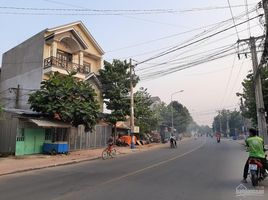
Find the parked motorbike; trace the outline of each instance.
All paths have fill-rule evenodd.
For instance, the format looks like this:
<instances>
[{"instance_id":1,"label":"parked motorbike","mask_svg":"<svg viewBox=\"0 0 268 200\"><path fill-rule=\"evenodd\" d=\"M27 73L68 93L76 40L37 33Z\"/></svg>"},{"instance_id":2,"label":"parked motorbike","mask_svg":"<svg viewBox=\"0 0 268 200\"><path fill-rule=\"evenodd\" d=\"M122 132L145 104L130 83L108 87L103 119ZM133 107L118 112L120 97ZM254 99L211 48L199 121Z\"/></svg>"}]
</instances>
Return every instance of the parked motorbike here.
<instances>
[{"instance_id":1,"label":"parked motorbike","mask_svg":"<svg viewBox=\"0 0 268 200\"><path fill-rule=\"evenodd\" d=\"M263 165L263 164L260 159L256 158L250 158L249 161L249 170L250 178L252 183L253 184L251 185L255 187L259 185L259 181L260 182L265 179L265 177L263 173L262 174L264 166ZM267 164L267 155L265 156L266 162ZM268 172L267 169L265 169L266 173Z\"/></svg>"}]
</instances>

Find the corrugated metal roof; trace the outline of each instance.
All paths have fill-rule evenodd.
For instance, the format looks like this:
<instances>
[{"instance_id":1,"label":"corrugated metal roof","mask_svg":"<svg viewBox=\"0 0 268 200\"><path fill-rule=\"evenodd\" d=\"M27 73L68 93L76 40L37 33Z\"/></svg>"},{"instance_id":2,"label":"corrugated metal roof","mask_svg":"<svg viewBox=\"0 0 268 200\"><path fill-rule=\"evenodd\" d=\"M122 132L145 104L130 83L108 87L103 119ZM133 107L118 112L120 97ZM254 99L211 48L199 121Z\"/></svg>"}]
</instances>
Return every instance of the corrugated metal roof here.
<instances>
[{"instance_id":1,"label":"corrugated metal roof","mask_svg":"<svg viewBox=\"0 0 268 200\"><path fill-rule=\"evenodd\" d=\"M9 108L4 108L3 110L6 112L15 113L13 114L24 115L22 114L29 115L40 115L40 113L30 110L19 109Z\"/></svg>"},{"instance_id":2,"label":"corrugated metal roof","mask_svg":"<svg viewBox=\"0 0 268 200\"><path fill-rule=\"evenodd\" d=\"M72 126L70 124L62 123L64 122L54 121L47 120L41 119L43 120L39 119L29 119L29 121L30 121L41 127L51 127L49 128L53 127L62 128L68 128Z\"/></svg>"}]
</instances>

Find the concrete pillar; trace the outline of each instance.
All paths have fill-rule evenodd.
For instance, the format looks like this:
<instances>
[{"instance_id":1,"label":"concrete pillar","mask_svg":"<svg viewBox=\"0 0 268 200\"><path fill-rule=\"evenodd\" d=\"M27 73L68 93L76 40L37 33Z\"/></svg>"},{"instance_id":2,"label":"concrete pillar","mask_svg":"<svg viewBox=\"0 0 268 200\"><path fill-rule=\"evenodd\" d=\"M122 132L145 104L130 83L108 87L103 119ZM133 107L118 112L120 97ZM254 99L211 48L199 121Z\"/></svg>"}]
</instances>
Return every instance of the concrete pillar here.
<instances>
[{"instance_id":1,"label":"concrete pillar","mask_svg":"<svg viewBox=\"0 0 268 200\"><path fill-rule=\"evenodd\" d=\"M51 56L56 57L57 55L57 42L55 41L53 41L51 47Z\"/></svg>"},{"instance_id":2,"label":"concrete pillar","mask_svg":"<svg viewBox=\"0 0 268 200\"><path fill-rule=\"evenodd\" d=\"M84 55L83 51L80 51L79 54L79 65L83 66L81 65L83 65Z\"/></svg>"}]
</instances>

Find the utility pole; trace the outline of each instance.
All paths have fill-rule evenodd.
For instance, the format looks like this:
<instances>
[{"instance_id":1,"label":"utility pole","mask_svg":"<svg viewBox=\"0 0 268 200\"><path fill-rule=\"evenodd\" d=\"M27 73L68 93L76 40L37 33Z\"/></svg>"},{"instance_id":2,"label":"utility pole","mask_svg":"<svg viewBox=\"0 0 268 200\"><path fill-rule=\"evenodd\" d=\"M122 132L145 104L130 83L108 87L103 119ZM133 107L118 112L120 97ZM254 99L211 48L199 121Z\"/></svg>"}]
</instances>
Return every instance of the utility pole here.
<instances>
[{"instance_id":1,"label":"utility pole","mask_svg":"<svg viewBox=\"0 0 268 200\"><path fill-rule=\"evenodd\" d=\"M253 79L254 86L255 92L255 96L256 106L257 116L258 130L260 135L264 138L265 144L268 144L267 126L266 124L265 111L263 99L262 86L260 74L260 71L261 65L258 64L258 61L256 49L256 41L264 38L264 36L260 36L258 37L251 37L248 39L239 40L238 42L245 42L249 44L251 53L253 69L254 78Z\"/></svg>"},{"instance_id":2,"label":"utility pole","mask_svg":"<svg viewBox=\"0 0 268 200\"><path fill-rule=\"evenodd\" d=\"M229 137L230 133L229 120L229 112L227 112L226 119L226 137Z\"/></svg>"},{"instance_id":3,"label":"utility pole","mask_svg":"<svg viewBox=\"0 0 268 200\"><path fill-rule=\"evenodd\" d=\"M264 141L267 146L268 142L268 137L266 120L265 115L265 111L263 99L262 86L260 74L260 70L263 66L263 64L267 63L266 56L267 58L268 48L268 0L263 0L261 1L263 2L258 5L262 4L263 10L264 8L265 24L265 35L266 36L254 37L250 37L249 39L241 40L237 41L239 42L243 42L243 41L248 43L250 47L252 59L253 69L254 78L253 79L254 83L255 95L257 118L259 134L264 138ZM256 50L256 44L255 44L258 39L260 39L264 38L265 37L264 50L260 63L258 65L258 60Z\"/></svg>"},{"instance_id":4,"label":"utility pole","mask_svg":"<svg viewBox=\"0 0 268 200\"><path fill-rule=\"evenodd\" d=\"M131 149L135 148L134 139L134 102L133 85L133 68L134 66L132 65L132 61L130 58L130 92L131 106L130 110L131 112L130 119L131 135Z\"/></svg>"},{"instance_id":5,"label":"utility pole","mask_svg":"<svg viewBox=\"0 0 268 200\"><path fill-rule=\"evenodd\" d=\"M264 130L263 135L265 144L268 145L268 138L267 127L265 115L265 112L263 99L262 88L259 88L261 94L260 99L261 108L263 108L261 113L261 120L265 123L262 123L262 125L264 128ZM268 50L268 37L267 39L268 33L268 0L262 0L263 7L264 11L265 19L265 25L266 35L265 42L264 46L266 54L267 54ZM257 73L260 81L260 86L261 84L260 75L261 74ZM263 54L264 58L268 55ZM263 63L262 61L261 66Z\"/></svg>"},{"instance_id":6,"label":"utility pole","mask_svg":"<svg viewBox=\"0 0 268 200\"><path fill-rule=\"evenodd\" d=\"M255 42L256 42L254 37L251 37L249 41L251 50L253 67L254 80L255 92L256 107L257 113L257 117L259 134L262 135L265 140L265 144L267 144L268 143L267 138L267 128L265 114L264 104L263 99L262 86L260 74L259 69L260 71L260 66L258 66L257 55L256 51L256 47Z\"/></svg>"},{"instance_id":7,"label":"utility pole","mask_svg":"<svg viewBox=\"0 0 268 200\"><path fill-rule=\"evenodd\" d=\"M268 29L268 25L267 27L268 19L268 0L262 0L263 10L264 8L265 22L265 26L267 32Z\"/></svg>"},{"instance_id":8,"label":"utility pole","mask_svg":"<svg viewBox=\"0 0 268 200\"><path fill-rule=\"evenodd\" d=\"M222 133L222 123L221 119L222 119L221 111L219 111L219 117L220 129L220 133Z\"/></svg>"}]
</instances>

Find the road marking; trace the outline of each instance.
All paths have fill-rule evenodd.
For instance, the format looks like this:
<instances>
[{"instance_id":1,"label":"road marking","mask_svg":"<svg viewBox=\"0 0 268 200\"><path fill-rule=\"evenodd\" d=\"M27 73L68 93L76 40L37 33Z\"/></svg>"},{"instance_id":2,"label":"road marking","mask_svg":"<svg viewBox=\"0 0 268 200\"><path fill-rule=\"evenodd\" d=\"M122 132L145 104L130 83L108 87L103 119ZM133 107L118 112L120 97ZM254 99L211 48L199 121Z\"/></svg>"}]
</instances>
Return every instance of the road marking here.
<instances>
[{"instance_id":1,"label":"road marking","mask_svg":"<svg viewBox=\"0 0 268 200\"><path fill-rule=\"evenodd\" d=\"M112 179L109 180L93 186L87 189L90 190L91 190L99 188L99 186L101 186L112 183L113 182L138 174L150 169L157 167L172 161L185 156L201 148L206 144L206 139L204 143L199 146L189 151L174 157L157 163L151 165L135 171L133 172L128 173L119 177ZM81 190L79 191L71 192L61 196L55 198L54 200L64 200L68 197L70 197L75 193L81 192ZM84 189L86 189L85 187Z\"/></svg>"},{"instance_id":2,"label":"road marking","mask_svg":"<svg viewBox=\"0 0 268 200\"><path fill-rule=\"evenodd\" d=\"M192 149L192 150L179 155L169 159L162 161L158 163L153 164L149 166L135 171L121 176L104 182L100 184L98 184L98 186L101 185L109 184L109 183L117 181L127 177L135 175L145 171L162 165L177 159L185 156L186 155L187 155L203 147L206 143L206 140L204 143L196 148Z\"/></svg>"}]
</instances>

